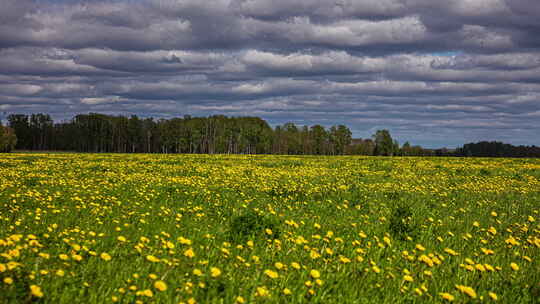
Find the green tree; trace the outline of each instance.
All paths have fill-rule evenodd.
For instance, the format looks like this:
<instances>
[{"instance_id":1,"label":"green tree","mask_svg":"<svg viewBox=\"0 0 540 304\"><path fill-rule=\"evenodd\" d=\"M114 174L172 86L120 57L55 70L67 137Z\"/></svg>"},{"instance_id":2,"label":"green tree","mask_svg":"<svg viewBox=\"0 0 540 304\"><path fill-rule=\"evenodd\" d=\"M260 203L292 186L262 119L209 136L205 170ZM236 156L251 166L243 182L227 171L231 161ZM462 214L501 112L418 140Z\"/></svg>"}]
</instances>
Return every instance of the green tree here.
<instances>
[{"instance_id":1,"label":"green tree","mask_svg":"<svg viewBox=\"0 0 540 304\"><path fill-rule=\"evenodd\" d=\"M373 138L375 142L375 155L386 156L393 156L395 153L395 145L393 140L388 130L384 129L386 130L377 130L375 134L374 133Z\"/></svg>"},{"instance_id":2,"label":"green tree","mask_svg":"<svg viewBox=\"0 0 540 304\"><path fill-rule=\"evenodd\" d=\"M17 138L15 133L14 130L8 127L4 127L0 122L0 153L5 152L11 152L15 147L17 142Z\"/></svg>"}]
</instances>

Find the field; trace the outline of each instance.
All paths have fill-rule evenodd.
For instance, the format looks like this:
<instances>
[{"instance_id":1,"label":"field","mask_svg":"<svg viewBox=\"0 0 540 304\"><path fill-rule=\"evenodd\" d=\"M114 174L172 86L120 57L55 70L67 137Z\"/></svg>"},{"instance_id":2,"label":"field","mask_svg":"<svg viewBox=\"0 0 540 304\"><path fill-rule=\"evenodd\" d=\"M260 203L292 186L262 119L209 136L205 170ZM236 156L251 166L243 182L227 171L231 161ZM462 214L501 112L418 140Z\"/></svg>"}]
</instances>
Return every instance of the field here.
<instances>
[{"instance_id":1,"label":"field","mask_svg":"<svg viewBox=\"0 0 540 304\"><path fill-rule=\"evenodd\" d=\"M197 155L50 154L2 154L0 158L0 303L375 303L464 302L538 303L540 297L540 160L517 159L328 157Z\"/></svg>"}]
</instances>

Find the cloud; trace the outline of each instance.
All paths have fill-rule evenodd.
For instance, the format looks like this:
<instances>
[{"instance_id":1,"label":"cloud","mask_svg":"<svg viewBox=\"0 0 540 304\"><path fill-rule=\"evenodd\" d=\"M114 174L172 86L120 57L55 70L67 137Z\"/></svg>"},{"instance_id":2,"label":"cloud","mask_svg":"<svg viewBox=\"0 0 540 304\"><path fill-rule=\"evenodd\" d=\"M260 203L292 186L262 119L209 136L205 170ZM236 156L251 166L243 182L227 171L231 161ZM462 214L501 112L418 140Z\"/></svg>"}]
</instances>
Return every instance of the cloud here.
<instances>
[{"instance_id":1,"label":"cloud","mask_svg":"<svg viewBox=\"0 0 540 304\"><path fill-rule=\"evenodd\" d=\"M207 1L185 0L119 0L113 1L5 0L0 11L0 109L12 113L49 112L57 119L67 119L80 112L89 112L164 117L183 115L258 115L275 124L291 121L301 124L347 124L357 137L368 137L378 128L389 128L398 140L431 146L454 146L470 140L498 139L520 144L540 144L535 135L539 131L540 93L540 9L535 0L463 0L436 2L428 0L338 0L334 1L312 0L221 0Z\"/></svg>"}]
</instances>

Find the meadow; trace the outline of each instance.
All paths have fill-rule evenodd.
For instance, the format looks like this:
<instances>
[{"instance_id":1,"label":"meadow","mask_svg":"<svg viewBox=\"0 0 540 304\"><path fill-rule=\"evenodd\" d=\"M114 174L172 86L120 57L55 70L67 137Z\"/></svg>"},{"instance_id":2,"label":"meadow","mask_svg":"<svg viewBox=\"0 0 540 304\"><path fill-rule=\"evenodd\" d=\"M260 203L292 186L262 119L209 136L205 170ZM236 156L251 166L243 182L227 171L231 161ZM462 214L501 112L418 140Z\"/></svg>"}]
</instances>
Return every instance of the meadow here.
<instances>
[{"instance_id":1,"label":"meadow","mask_svg":"<svg viewBox=\"0 0 540 304\"><path fill-rule=\"evenodd\" d=\"M538 303L540 297L540 159L382 157L342 157L233 155L70 154L0 154L0 303L390 303Z\"/></svg>"}]
</instances>

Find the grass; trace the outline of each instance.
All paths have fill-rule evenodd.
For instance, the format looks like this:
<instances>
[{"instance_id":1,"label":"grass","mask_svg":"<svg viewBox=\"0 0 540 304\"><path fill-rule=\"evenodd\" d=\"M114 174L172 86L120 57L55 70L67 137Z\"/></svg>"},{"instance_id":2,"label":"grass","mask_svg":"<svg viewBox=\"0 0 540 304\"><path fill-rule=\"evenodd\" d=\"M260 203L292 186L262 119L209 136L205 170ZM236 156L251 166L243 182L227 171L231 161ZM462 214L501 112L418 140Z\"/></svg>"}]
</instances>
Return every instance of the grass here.
<instances>
[{"instance_id":1,"label":"grass","mask_svg":"<svg viewBox=\"0 0 540 304\"><path fill-rule=\"evenodd\" d=\"M273 156L101 154L24 154L1 154L0 161L0 303L195 303L377 303L464 302L535 303L540 297L540 160L525 159Z\"/></svg>"}]
</instances>

